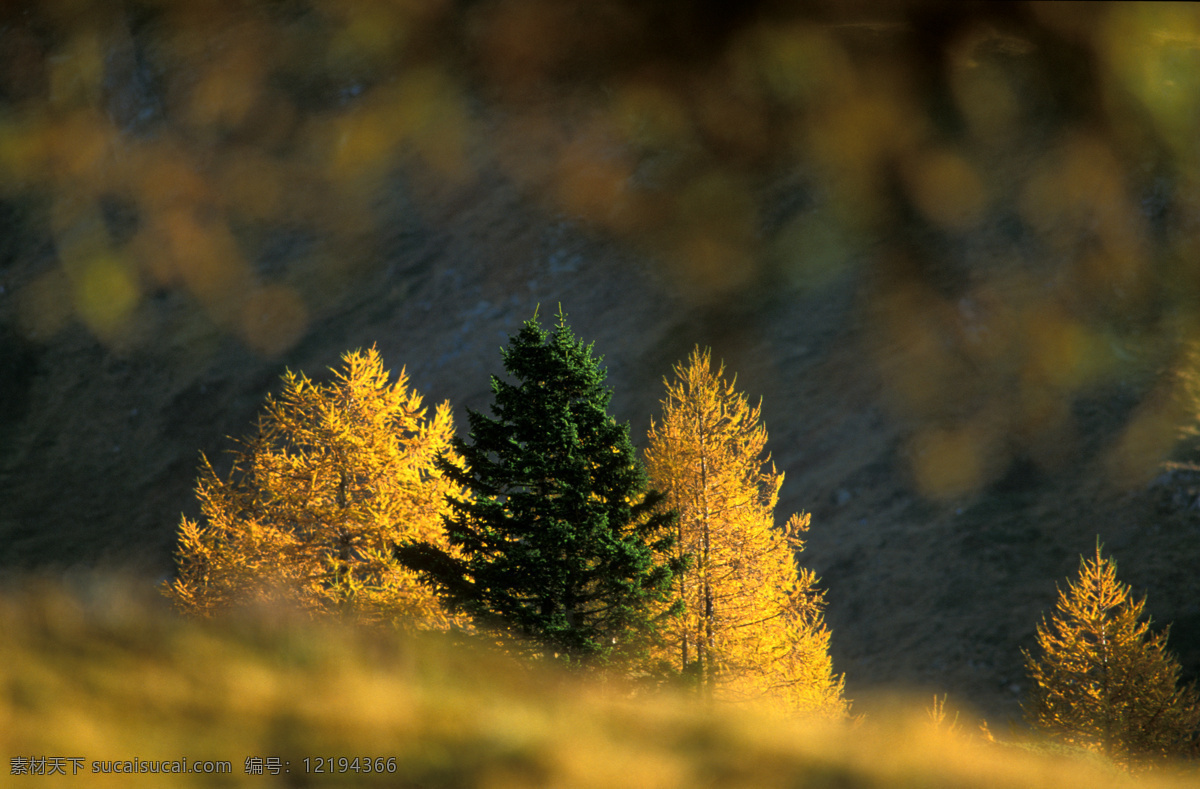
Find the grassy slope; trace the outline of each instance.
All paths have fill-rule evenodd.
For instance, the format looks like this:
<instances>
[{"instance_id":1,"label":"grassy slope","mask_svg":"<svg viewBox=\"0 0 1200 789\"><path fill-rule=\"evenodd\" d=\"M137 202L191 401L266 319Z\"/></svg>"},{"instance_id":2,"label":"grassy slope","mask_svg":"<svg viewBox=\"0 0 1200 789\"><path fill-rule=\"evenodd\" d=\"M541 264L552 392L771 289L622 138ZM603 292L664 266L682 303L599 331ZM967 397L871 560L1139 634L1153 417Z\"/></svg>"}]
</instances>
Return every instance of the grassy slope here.
<instances>
[{"instance_id":1,"label":"grassy slope","mask_svg":"<svg viewBox=\"0 0 1200 789\"><path fill-rule=\"evenodd\" d=\"M616 689L529 670L429 640L407 640L303 623L278 612L259 611L221 627L182 621L153 600L139 600L115 584L92 581L74 592L36 583L0 599L0 750L9 756L82 756L86 772L94 760L150 759L229 760L231 775L157 775L27 778L39 785L185 786L358 785L473 787L742 787L801 786L880 787L1168 787L1195 784L1196 775L1147 775L1137 780L1092 761L988 744L935 729L917 715L875 713L855 726L784 720L724 709L713 712L671 695L630 696ZM304 757L395 756L396 774L304 774ZM290 773L274 777L244 774L246 756L277 756L288 762Z\"/></svg>"}]
</instances>

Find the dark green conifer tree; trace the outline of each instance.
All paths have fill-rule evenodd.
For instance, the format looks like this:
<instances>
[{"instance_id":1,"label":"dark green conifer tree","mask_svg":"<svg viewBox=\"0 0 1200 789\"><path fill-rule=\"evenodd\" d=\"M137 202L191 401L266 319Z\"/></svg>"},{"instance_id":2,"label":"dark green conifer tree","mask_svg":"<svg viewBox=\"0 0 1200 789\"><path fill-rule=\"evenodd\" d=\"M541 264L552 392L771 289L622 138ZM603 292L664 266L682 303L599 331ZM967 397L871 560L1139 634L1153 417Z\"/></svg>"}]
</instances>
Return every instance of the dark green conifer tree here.
<instances>
[{"instance_id":1,"label":"dark green conifer tree","mask_svg":"<svg viewBox=\"0 0 1200 789\"><path fill-rule=\"evenodd\" d=\"M617 653L636 653L653 638L679 562L671 557L674 513L662 507L660 493L648 490L648 475L634 451L627 424L619 424L606 411L611 395L592 347L575 338L560 309L557 327L548 336L534 315L501 353L511 382L492 376L493 418L469 409L470 441L457 438L452 443L462 462L442 461L442 473L471 492L466 498L453 498L445 520L450 544L461 553L456 557L432 544L411 542L396 549L400 561L436 587L453 609L467 613L479 625L525 644L526 649L575 663L610 659Z\"/></svg>"}]
</instances>

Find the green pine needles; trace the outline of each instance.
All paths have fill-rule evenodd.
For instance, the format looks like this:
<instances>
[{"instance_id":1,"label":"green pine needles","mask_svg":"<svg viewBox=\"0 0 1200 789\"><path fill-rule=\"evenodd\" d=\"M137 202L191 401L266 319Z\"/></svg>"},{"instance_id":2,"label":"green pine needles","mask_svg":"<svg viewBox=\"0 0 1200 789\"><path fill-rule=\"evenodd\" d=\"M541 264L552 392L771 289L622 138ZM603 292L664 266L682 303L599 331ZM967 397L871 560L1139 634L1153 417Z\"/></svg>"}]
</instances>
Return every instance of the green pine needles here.
<instances>
[{"instance_id":1,"label":"green pine needles","mask_svg":"<svg viewBox=\"0 0 1200 789\"><path fill-rule=\"evenodd\" d=\"M470 492L466 497L452 499L445 520L450 545L459 552L458 557L432 544L411 541L396 548L398 559L438 589L450 607L528 651L576 664L643 655L653 641L674 574L683 567L672 557L674 513L661 506L662 495L648 489L648 476L632 445L627 424L619 424L606 411L611 395L592 347L575 338L560 309L556 328L548 335L533 316L501 353L511 383L492 376L492 417L468 409L470 440L454 439L453 446L461 461L442 460L441 472Z\"/></svg>"}]
</instances>

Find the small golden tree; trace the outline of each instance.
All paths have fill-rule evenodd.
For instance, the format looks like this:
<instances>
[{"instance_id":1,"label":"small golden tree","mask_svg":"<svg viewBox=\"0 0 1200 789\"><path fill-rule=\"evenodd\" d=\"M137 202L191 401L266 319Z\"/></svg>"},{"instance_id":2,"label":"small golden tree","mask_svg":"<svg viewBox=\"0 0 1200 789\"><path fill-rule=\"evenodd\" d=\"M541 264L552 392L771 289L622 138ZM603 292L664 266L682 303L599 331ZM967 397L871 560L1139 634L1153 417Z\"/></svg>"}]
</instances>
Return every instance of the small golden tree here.
<instances>
[{"instance_id":1,"label":"small golden tree","mask_svg":"<svg viewBox=\"0 0 1200 789\"><path fill-rule=\"evenodd\" d=\"M661 423L651 425L646 459L653 485L667 494L669 504L679 512L677 550L691 557L690 568L676 577L677 595L683 602L683 612L667 626L668 659L678 672L693 679L706 697L771 702L790 710L840 715L846 711L842 677L834 677L828 649L830 634L823 621L823 596L811 571L797 569L795 557L811 518L794 515L781 530L774 527L774 511L783 479L764 452L767 436L758 407L749 407L745 396L735 391L736 381L725 382L723 365L713 374L710 352L695 348L686 362L675 366L676 382L668 382Z\"/></svg>"},{"instance_id":2,"label":"small golden tree","mask_svg":"<svg viewBox=\"0 0 1200 789\"><path fill-rule=\"evenodd\" d=\"M1078 580L1059 593L1056 612L1048 623L1044 618L1037 628L1037 641L1043 655L1039 661L1023 650L1032 686L1024 711L1033 727L1066 744L1097 750L1120 762L1131 763L1182 754L1192 745L1200 718L1200 705L1193 687L1179 687L1180 666L1166 648L1167 632L1151 634L1148 621L1141 621L1146 599L1133 600L1129 586L1117 581L1115 560L1102 558L1099 542L1092 560L1081 559Z\"/></svg>"},{"instance_id":3,"label":"small golden tree","mask_svg":"<svg viewBox=\"0 0 1200 789\"><path fill-rule=\"evenodd\" d=\"M442 453L455 462L448 445L454 429L448 402L439 406L428 420L419 394L408 389L404 370L392 384L375 349L343 355L344 368L323 385L287 371L281 398L268 397L255 434L238 450L228 479L221 480L205 457L196 488L202 511L201 523L183 518L177 553L179 576L163 590L184 612L205 615L250 599L294 602L313 612L341 611L366 620L400 619L423 627L447 627L452 621L432 591L393 558L392 546L400 540L417 539L448 547L441 524L447 495L460 491L435 469L435 458Z\"/></svg>"}]
</instances>

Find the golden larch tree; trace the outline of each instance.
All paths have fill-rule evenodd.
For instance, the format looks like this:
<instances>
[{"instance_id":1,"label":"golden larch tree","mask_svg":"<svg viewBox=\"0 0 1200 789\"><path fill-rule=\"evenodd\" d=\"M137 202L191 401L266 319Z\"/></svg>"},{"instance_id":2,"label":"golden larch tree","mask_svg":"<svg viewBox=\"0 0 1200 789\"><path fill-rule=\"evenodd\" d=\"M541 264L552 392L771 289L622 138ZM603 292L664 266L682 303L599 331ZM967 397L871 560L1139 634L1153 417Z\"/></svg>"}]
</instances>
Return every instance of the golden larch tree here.
<instances>
[{"instance_id":1,"label":"golden larch tree","mask_svg":"<svg viewBox=\"0 0 1200 789\"><path fill-rule=\"evenodd\" d=\"M1146 599L1134 600L1129 586L1116 580L1116 561L1102 557L1099 543L1092 559L1081 558L1079 576L1065 592L1060 589L1055 614L1037 625L1037 642L1042 654L1038 660L1023 650L1032 687L1024 709L1028 722L1036 729L1064 743L1102 752L1120 763L1135 763L1179 755L1193 747L1200 718L1200 706L1193 686L1179 686L1180 666L1166 647L1167 631L1152 634L1148 621L1142 620Z\"/></svg>"},{"instance_id":2,"label":"golden larch tree","mask_svg":"<svg viewBox=\"0 0 1200 789\"><path fill-rule=\"evenodd\" d=\"M453 623L433 592L393 558L392 548L400 540L419 539L449 548L442 525L447 495L462 493L435 468L439 453L456 462L449 443L454 429L449 403L442 403L428 419L419 394L410 390L404 369L392 383L375 349L345 353L342 366L326 384L287 371L279 399L269 396L255 433L236 450L229 478L221 479L205 457L196 487L202 513L200 521L182 519L177 554L178 578L165 585L165 593L185 612L205 615L250 600L276 600L297 604L313 612L342 612L367 621L393 620L421 627L445 628Z\"/></svg>"},{"instance_id":3,"label":"golden larch tree","mask_svg":"<svg viewBox=\"0 0 1200 789\"><path fill-rule=\"evenodd\" d=\"M666 660L710 698L771 703L789 710L840 715L846 712L842 677L834 675L828 650L830 634L823 620L824 597L812 572L797 568L795 556L803 547L800 537L808 528L810 516L793 515L782 528L775 528L773 513L783 479L764 450L768 435L760 420L760 407L751 407L732 381L725 381L723 364L713 373L710 352L696 347L686 362L675 366L676 381L668 381L661 422L651 424L646 458L653 485L664 492L679 516L677 550L690 558L690 568L676 577L677 594L684 608L666 627Z\"/></svg>"}]
</instances>

